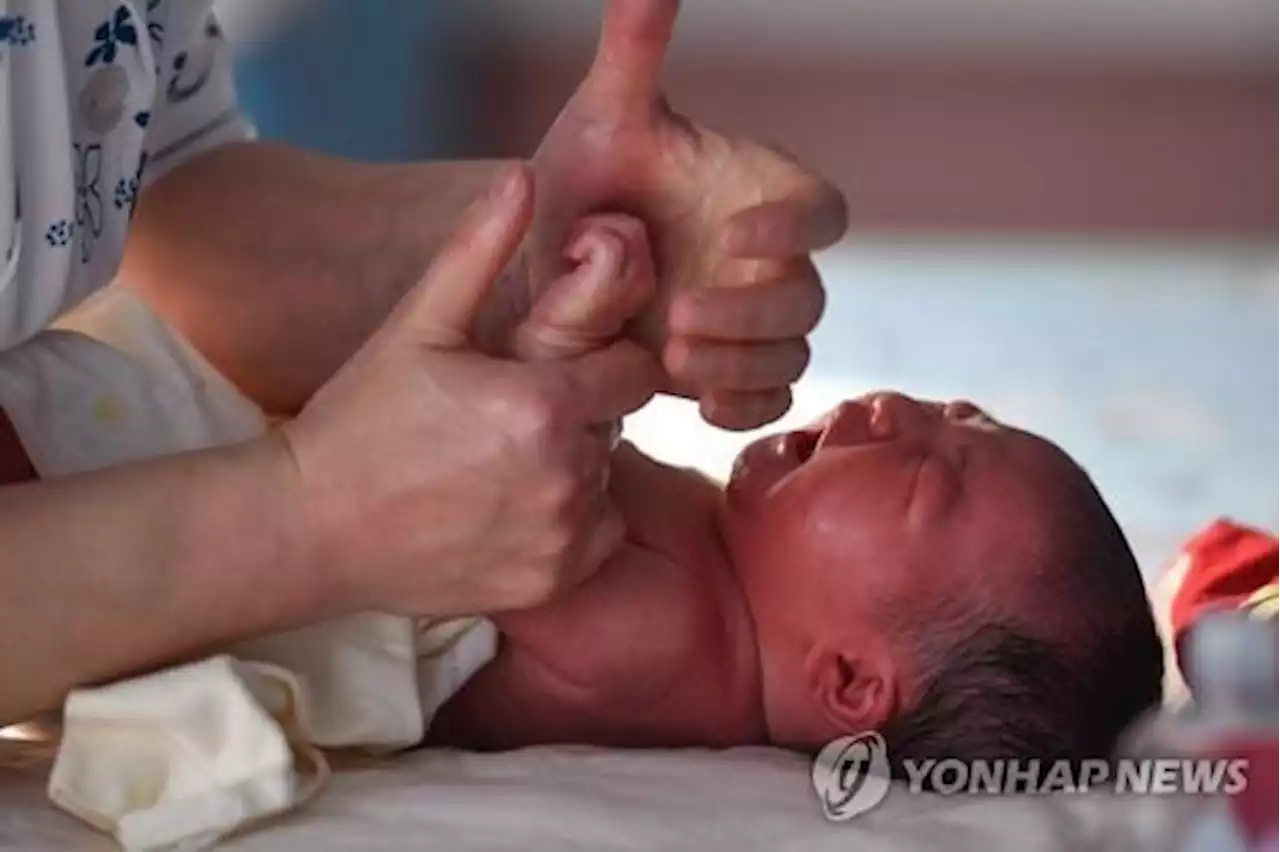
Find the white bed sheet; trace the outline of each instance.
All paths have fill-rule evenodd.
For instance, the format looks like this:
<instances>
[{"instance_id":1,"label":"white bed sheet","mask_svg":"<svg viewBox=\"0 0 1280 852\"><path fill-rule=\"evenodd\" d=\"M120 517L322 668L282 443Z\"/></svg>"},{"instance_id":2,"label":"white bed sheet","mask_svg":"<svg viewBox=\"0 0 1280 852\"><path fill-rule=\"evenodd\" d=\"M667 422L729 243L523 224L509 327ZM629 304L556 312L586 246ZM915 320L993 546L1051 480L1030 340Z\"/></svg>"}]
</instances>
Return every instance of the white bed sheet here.
<instances>
[{"instance_id":1,"label":"white bed sheet","mask_svg":"<svg viewBox=\"0 0 1280 852\"><path fill-rule=\"evenodd\" d=\"M949 852L1121 850L1164 849L1159 836L1177 803L1168 800L1058 794L1044 797L944 797L912 795L896 787L876 809L842 824L825 821L809 785L809 763L796 755L769 749L737 749L729 751L632 752L577 748L538 748L502 754L420 751L389 759L361 759L339 769L330 785L310 806L225 842L227 852L378 852L382 850L430 849L450 852L618 850L771 850L894 852L941 849ZM113 842L52 807L44 795L48 758L0 741L0 849L46 852L113 849Z\"/></svg>"}]
</instances>

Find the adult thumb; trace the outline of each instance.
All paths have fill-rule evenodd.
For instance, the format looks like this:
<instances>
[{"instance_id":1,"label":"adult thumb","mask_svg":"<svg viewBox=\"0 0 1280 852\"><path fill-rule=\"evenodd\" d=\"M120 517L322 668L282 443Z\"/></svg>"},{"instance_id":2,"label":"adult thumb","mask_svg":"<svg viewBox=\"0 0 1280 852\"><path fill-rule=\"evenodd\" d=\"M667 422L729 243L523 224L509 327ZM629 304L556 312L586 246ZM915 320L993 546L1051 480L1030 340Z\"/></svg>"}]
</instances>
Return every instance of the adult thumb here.
<instances>
[{"instance_id":1,"label":"adult thumb","mask_svg":"<svg viewBox=\"0 0 1280 852\"><path fill-rule=\"evenodd\" d=\"M586 86L604 96L630 103L657 100L664 57L673 33L679 5L678 0L609 0L605 8L600 38L595 59L585 81Z\"/></svg>"},{"instance_id":2,"label":"adult thumb","mask_svg":"<svg viewBox=\"0 0 1280 852\"><path fill-rule=\"evenodd\" d=\"M461 224L439 251L422 277L402 299L388 321L388 325L411 334L420 341L434 348L462 348L470 345L470 333L475 316L491 286L512 259L529 227L532 215L533 184L526 166L521 163L504 167L495 177L486 193L474 202L463 215Z\"/></svg>"}]
</instances>

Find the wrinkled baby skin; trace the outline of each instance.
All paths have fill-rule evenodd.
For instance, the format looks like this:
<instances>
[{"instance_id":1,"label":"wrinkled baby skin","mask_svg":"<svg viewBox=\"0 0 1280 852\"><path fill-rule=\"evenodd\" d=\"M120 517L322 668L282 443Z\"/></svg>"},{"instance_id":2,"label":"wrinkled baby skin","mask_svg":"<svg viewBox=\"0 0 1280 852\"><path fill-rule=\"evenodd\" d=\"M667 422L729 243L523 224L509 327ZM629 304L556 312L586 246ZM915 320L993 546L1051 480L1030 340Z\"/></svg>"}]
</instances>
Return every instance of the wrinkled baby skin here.
<instances>
[{"instance_id":1,"label":"wrinkled baby skin","mask_svg":"<svg viewBox=\"0 0 1280 852\"><path fill-rule=\"evenodd\" d=\"M565 742L618 746L724 746L762 742L809 748L841 734L882 727L918 699L925 673L902 626L927 633L929 603L942 595L977 595L983 608L1053 630L1054 609L1036 594L1037 571L1062 543L1071 508L1085 498L1078 467L1047 440L1001 425L968 403L930 404L887 392L845 402L808 428L763 438L743 450L725 487L696 473L659 464L625 443L614 453L610 489L627 525L626 543L595 575L567 596L545 606L495 618L504 638L499 654L442 710L430 741L476 749Z\"/></svg>"}]
</instances>

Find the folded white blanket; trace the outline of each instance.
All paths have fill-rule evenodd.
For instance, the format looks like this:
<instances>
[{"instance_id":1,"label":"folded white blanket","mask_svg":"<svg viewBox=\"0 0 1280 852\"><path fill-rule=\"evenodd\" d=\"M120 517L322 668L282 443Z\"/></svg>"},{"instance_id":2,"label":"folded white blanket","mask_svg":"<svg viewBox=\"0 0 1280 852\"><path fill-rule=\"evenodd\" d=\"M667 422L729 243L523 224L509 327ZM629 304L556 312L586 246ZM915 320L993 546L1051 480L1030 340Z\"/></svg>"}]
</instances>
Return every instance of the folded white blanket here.
<instances>
[{"instance_id":1,"label":"folded white blanket","mask_svg":"<svg viewBox=\"0 0 1280 852\"><path fill-rule=\"evenodd\" d=\"M434 713L496 651L497 629L481 618L430 623L379 613L369 613L237 644L219 656L120 682L74 692L65 705L61 741L47 791L56 804L116 838L128 852L203 846L253 822L304 802L329 775L322 747L355 747L384 752L417 744ZM261 434L268 424L260 411L134 298L113 287L62 322L62 329L36 336L0 362L0 401L43 479L148 457L241 441Z\"/></svg>"}]
</instances>

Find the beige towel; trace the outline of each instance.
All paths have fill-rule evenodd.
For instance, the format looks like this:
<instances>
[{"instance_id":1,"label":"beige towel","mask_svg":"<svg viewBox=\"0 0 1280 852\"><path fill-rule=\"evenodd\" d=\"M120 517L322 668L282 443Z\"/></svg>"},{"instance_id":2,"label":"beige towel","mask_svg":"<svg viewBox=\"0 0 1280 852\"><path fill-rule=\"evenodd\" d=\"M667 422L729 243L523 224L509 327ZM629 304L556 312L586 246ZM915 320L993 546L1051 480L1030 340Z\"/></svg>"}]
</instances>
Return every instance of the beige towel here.
<instances>
[{"instance_id":1,"label":"beige towel","mask_svg":"<svg viewBox=\"0 0 1280 852\"><path fill-rule=\"evenodd\" d=\"M65 705L62 736L49 783L49 796L61 807L112 836L129 852L205 848L230 833L306 802L329 776L329 765L319 747L359 747L380 752L417 743L437 708L495 653L497 633L490 621L470 619L438 623L416 635L409 619L370 614L256 642L250 660L224 655L101 687L74 691Z\"/></svg>"},{"instance_id":2,"label":"beige towel","mask_svg":"<svg viewBox=\"0 0 1280 852\"><path fill-rule=\"evenodd\" d=\"M298 805L319 790L329 771L321 747L353 747L386 752L418 743L436 710L496 652L497 632L491 622L474 618L426 624L393 615L369 613L237 644L220 656L71 694L65 706L61 739L48 790L55 803L114 837L129 852L206 846L231 832ZM0 400L42 477L58 476L149 456L241 441L258 435L267 427L263 414L133 297L113 287L61 323L62 329L36 336L0 363Z\"/></svg>"}]
</instances>

